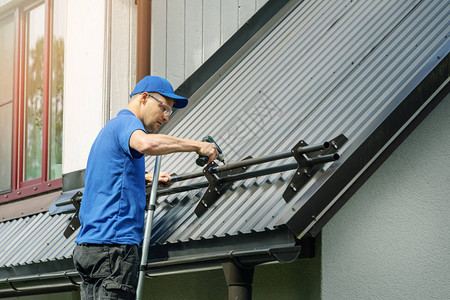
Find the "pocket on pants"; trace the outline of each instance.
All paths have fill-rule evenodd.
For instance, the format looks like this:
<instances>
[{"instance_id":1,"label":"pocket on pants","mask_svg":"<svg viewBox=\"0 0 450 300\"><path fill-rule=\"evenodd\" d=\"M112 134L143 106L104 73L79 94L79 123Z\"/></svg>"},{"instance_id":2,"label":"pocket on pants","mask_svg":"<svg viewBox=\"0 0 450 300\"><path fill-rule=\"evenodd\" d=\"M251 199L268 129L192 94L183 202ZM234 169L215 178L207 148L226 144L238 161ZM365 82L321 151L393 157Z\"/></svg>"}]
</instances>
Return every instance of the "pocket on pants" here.
<instances>
[{"instance_id":1,"label":"pocket on pants","mask_svg":"<svg viewBox=\"0 0 450 300\"><path fill-rule=\"evenodd\" d=\"M133 286L125 284L110 280L104 280L102 285L105 290L105 296L106 296L110 299L134 299L135 295L135 289Z\"/></svg>"}]
</instances>

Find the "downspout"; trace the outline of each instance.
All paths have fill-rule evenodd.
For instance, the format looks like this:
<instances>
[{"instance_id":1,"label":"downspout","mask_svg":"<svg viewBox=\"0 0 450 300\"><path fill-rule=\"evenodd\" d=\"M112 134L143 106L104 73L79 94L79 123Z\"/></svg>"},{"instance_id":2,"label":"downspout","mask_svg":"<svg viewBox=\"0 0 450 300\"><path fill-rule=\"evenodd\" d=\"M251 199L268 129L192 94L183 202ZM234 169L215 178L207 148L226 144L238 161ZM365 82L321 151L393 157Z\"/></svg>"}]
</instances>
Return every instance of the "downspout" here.
<instances>
[{"instance_id":1,"label":"downspout","mask_svg":"<svg viewBox=\"0 0 450 300\"><path fill-rule=\"evenodd\" d=\"M254 273L254 266L250 266L248 267L243 265L238 262L233 262L223 262L223 268L228 287L228 296L229 300L252 300L252 285Z\"/></svg>"},{"instance_id":2,"label":"downspout","mask_svg":"<svg viewBox=\"0 0 450 300\"><path fill-rule=\"evenodd\" d=\"M150 68L151 62L150 58L151 52L151 14L152 0L136 0L137 8L137 37L136 70L136 82L138 82L144 77L150 74Z\"/></svg>"}]
</instances>

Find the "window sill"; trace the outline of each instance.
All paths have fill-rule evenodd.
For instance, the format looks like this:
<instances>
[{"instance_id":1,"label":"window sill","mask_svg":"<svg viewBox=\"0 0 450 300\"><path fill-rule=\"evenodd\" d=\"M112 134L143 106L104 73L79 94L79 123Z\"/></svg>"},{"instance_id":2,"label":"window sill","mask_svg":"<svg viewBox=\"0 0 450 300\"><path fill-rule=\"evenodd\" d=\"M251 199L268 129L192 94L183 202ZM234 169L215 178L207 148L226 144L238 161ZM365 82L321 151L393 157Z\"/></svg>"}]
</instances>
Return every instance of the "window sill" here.
<instances>
[{"instance_id":1,"label":"window sill","mask_svg":"<svg viewBox=\"0 0 450 300\"><path fill-rule=\"evenodd\" d=\"M42 193L44 193L58 189L62 187L62 178L57 179L46 182L40 182L30 186L28 186L6 193L0 195L0 205L7 202L24 198L32 196L36 196Z\"/></svg>"}]
</instances>

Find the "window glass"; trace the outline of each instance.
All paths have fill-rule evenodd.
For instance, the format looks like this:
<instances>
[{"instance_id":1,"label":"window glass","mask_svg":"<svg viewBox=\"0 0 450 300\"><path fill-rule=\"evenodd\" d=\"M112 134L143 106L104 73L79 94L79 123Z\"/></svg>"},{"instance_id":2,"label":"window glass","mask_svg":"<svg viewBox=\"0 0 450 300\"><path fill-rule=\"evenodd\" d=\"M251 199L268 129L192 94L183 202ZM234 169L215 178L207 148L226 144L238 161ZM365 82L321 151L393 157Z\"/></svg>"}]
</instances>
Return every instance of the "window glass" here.
<instances>
[{"instance_id":1,"label":"window glass","mask_svg":"<svg viewBox=\"0 0 450 300\"><path fill-rule=\"evenodd\" d=\"M12 166L12 110L13 106L12 103L7 103L7 104L0 106L0 141L1 139L0 148L0 159L1 163L0 172L0 191L11 190Z\"/></svg>"},{"instance_id":2,"label":"window glass","mask_svg":"<svg viewBox=\"0 0 450 300\"><path fill-rule=\"evenodd\" d=\"M0 50L0 80L0 162L0 191L11 190L12 152L12 122L13 106L12 102L13 98L14 55L14 18L12 14L0 20Z\"/></svg>"},{"instance_id":3,"label":"window glass","mask_svg":"<svg viewBox=\"0 0 450 300\"><path fill-rule=\"evenodd\" d=\"M26 62L25 66L26 70L25 111L26 111L24 129L25 133L24 140L24 157L25 161L24 168L24 181L41 177L42 171L42 145L43 105L44 49L45 11L43 4L27 12Z\"/></svg>"},{"instance_id":4,"label":"window glass","mask_svg":"<svg viewBox=\"0 0 450 300\"><path fill-rule=\"evenodd\" d=\"M0 20L0 41L2 41L0 44L0 104L1 105L12 101L13 95L13 78L14 56L14 18L12 14Z\"/></svg>"},{"instance_id":5,"label":"window glass","mask_svg":"<svg viewBox=\"0 0 450 300\"><path fill-rule=\"evenodd\" d=\"M49 143L49 179L54 179L62 177L62 136L63 114L63 98L64 76L64 52L65 30L66 26L65 17L65 1L54 1L53 14L51 61L50 99L49 102L50 116L49 120L50 124Z\"/></svg>"}]
</instances>

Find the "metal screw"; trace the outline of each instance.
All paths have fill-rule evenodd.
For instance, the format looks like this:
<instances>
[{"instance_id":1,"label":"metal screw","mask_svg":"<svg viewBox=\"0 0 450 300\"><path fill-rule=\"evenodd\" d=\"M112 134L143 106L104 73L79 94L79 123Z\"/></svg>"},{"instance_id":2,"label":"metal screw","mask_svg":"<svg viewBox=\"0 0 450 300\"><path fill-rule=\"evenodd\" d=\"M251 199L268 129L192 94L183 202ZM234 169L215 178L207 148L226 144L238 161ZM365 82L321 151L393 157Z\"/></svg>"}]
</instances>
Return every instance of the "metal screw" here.
<instances>
[{"instance_id":1,"label":"metal screw","mask_svg":"<svg viewBox=\"0 0 450 300\"><path fill-rule=\"evenodd\" d=\"M294 184L292 184L290 185L293 191L296 192L297 192L297 189Z\"/></svg>"}]
</instances>

